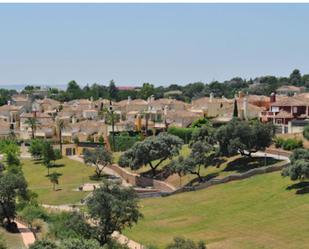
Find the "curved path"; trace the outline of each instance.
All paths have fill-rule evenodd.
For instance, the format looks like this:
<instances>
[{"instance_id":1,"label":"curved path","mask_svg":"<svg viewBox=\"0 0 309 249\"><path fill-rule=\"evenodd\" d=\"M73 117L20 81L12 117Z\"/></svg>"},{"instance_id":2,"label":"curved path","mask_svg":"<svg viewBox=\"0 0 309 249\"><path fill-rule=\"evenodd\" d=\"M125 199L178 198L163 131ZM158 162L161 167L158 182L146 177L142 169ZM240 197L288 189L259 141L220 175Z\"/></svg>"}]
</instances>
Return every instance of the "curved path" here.
<instances>
[{"instance_id":1,"label":"curved path","mask_svg":"<svg viewBox=\"0 0 309 249\"><path fill-rule=\"evenodd\" d=\"M26 248L29 248L30 245L34 243L36 239L32 231L26 226L19 222L15 220L15 224L16 223L21 236L24 244Z\"/></svg>"}]
</instances>

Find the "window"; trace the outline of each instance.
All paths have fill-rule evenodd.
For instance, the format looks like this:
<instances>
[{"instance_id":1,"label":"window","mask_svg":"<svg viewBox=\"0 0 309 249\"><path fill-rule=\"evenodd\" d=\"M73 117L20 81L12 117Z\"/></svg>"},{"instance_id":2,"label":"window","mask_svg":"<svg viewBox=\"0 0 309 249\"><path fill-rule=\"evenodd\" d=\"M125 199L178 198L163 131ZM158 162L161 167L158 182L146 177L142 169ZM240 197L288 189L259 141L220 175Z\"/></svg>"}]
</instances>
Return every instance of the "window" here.
<instances>
[{"instance_id":1,"label":"window","mask_svg":"<svg viewBox=\"0 0 309 249\"><path fill-rule=\"evenodd\" d=\"M293 113L297 113L297 107L293 107Z\"/></svg>"}]
</instances>

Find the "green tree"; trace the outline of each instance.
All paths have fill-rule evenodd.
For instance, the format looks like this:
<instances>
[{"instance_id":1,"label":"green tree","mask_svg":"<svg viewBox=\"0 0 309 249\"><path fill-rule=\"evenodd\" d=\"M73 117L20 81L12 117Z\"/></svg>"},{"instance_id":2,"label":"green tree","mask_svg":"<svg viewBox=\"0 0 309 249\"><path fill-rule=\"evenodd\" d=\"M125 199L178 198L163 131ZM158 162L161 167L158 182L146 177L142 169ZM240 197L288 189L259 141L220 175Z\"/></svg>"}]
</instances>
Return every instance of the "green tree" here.
<instances>
[{"instance_id":1,"label":"green tree","mask_svg":"<svg viewBox=\"0 0 309 249\"><path fill-rule=\"evenodd\" d=\"M298 69L294 69L292 73L290 75L289 82L294 85L300 85L302 81L302 79L300 71Z\"/></svg>"},{"instance_id":2,"label":"green tree","mask_svg":"<svg viewBox=\"0 0 309 249\"><path fill-rule=\"evenodd\" d=\"M214 147L210 144L208 144L204 142L198 141L192 145L192 149L188 157L184 158L185 157L181 156L176 160L173 160L171 164L169 166L171 170L171 171L176 173L180 176L188 174L193 174L197 176L200 182L204 181L203 180L203 179L200 172L202 167L207 167L211 165L213 165L214 160L217 154L217 153Z\"/></svg>"},{"instance_id":3,"label":"green tree","mask_svg":"<svg viewBox=\"0 0 309 249\"><path fill-rule=\"evenodd\" d=\"M118 90L115 84L114 80L111 80L109 84L108 90L109 94L109 98L112 100L117 100L118 96Z\"/></svg>"},{"instance_id":4,"label":"green tree","mask_svg":"<svg viewBox=\"0 0 309 249\"><path fill-rule=\"evenodd\" d=\"M99 243L95 240L91 240L79 239L75 238L77 239L69 239L63 240L60 246L59 245L59 249L98 249L102 248Z\"/></svg>"},{"instance_id":5,"label":"green tree","mask_svg":"<svg viewBox=\"0 0 309 249\"><path fill-rule=\"evenodd\" d=\"M309 139L309 125L307 125L304 127L303 133L304 139L305 137L308 141Z\"/></svg>"},{"instance_id":6,"label":"green tree","mask_svg":"<svg viewBox=\"0 0 309 249\"><path fill-rule=\"evenodd\" d=\"M22 174L16 174L9 172L0 175L0 221L2 224L6 224L9 229L15 216L16 216L16 212L17 198L23 199L27 199L27 184L25 179Z\"/></svg>"},{"instance_id":7,"label":"green tree","mask_svg":"<svg viewBox=\"0 0 309 249\"><path fill-rule=\"evenodd\" d=\"M139 94L140 98L145 99L145 100L151 96L154 95L155 92L154 85L153 85L149 83L143 83L143 85L140 91L139 90Z\"/></svg>"},{"instance_id":8,"label":"green tree","mask_svg":"<svg viewBox=\"0 0 309 249\"><path fill-rule=\"evenodd\" d=\"M42 157L44 142L43 140L35 139L33 141L32 139L30 144L29 151L30 152L32 157L35 159L40 159Z\"/></svg>"},{"instance_id":9,"label":"green tree","mask_svg":"<svg viewBox=\"0 0 309 249\"><path fill-rule=\"evenodd\" d=\"M219 128L216 132L215 136L220 146L220 151L222 155L228 156L235 155L238 153L245 156L251 156L251 154L260 150L263 150L271 144L274 134L274 127L271 123L265 124L258 121L251 122L247 121L242 121L234 119L226 125Z\"/></svg>"},{"instance_id":10,"label":"green tree","mask_svg":"<svg viewBox=\"0 0 309 249\"><path fill-rule=\"evenodd\" d=\"M70 100L79 99L83 98L83 92L79 85L76 83L77 82L73 80L69 82L67 88L66 92L68 95L70 99Z\"/></svg>"},{"instance_id":11,"label":"green tree","mask_svg":"<svg viewBox=\"0 0 309 249\"><path fill-rule=\"evenodd\" d=\"M111 240L111 234L115 231L121 232L124 228L128 227L132 227L142 216L138 209L138 199L134 189L130 188L121 188L116 184L105 181L100 187L94 190L93 195L89 199L87 203L87 208L95 226L94 229L95 229L94 236L101 245L105 244Z\"/></svg>"},{"instance_id":12,"label":"green tree","mask_svg":"<svg viewBox=\"0 0 309 249\"><path fill-rule=\"evenodd\" d=\"M35 134L36 130L40 125L40 124L39 120L35 117L30 117L25 120L25 125L29 128L31 128L31 136L33 140L35 138Z\"/></svg>"},{"instance_id":13,"label":"green tree","mask_svg":"<svg viewBox=\"0 0 309 249\"><path fill-rule=\"evenodd\" d=\"M302 181L303 180L309 179L309 150L305 149L295 149L292 154L290 158L291 162L289 166L285 167L282 172L283 177L284 176L289 176L291 180L295 181L298 180Z\"/></svg>"},{"instance_id":14,"label":"green tree","mask_svg":"<svg viewBox=\"0 0 309 249\"><path fill-rule=\"evenodd\" d=\"M238 110L237 101L235 98L234 103L233 116L234 118L238 118Z\"/></svg>"},{"instance_id":15,"label":"green tree","mask_svg":"<svg viewBox=\"0 0 309 249\"><path fill-rule=\"evenodd\" d=\"M106 149L106 148L102 146L93 150L86 149L84 153L84 160L85 164L92 166L94 165L95 167L95 173L98 178L100 178L105 167L110 164L112 163L112 156L111 152Z\"/></svg>"},{"instance_id":16,"label":"green tree","mask_svg":"<svg viewBox=\"0 0 309 249\"><path fill-rule=\"evenodd\" d=\"M58 247L55 242L48 240L37 240L31 245L30 245L29 249L58 249Z\"/></svg>"},{"instance_id":17,"label":"green tree","mask_svg":"<svg viewBox=\"0 0 309 249\"><path fill-rule=\"evenodd\" d=\"M48 177L50 181L53 185L53 189L55 192L55 186L59 184L59 179L61 175L62 174L56 173L58 172L54 172L50 174L49 175Z\"/></svg>"},{"instance_id":18,"label":"green tree","mask_svg":"<svg viewBox=\"0 0 309 249\"><path fill-rule=\"evenodd\" d=\"M49 175L49 169L51 165L50 166L51 161L54 161L55 159L55 152L50 142L45 141L43 145L42 155L43 163L47 168L48 170L48 174L46 175Z\"/></svg>"},{"instance_id":19,"label":"green tree","mask_svg":"<svg viewBox=\"0 0 309 249\"><path fill-rule=\"evenodd\" d=\"M24 221L26 221L29 227L32 227L32 224L34 220L39 219L45 220L49 217L48 216L44 209L40 206L36 204L31 204L29 205L28 205L22 210L21 215Z\"/></svg>"},{"instance_id":20,"label":"green tree","mask_svg":"<svg viewBox=\"0 0 309 249\"><path fill-rule=\"evenodd\" d=\"M181 148L183 144L183 142L179 137L165 133L160 133L159 135L154 137L150 137L141 142L135 143L132 148L123 153L120 158L119 163L120 167L129 167L134 170L136 170L146 165L150 166L152 172L152 176L156 176L156 169L166 160L174 156L178 155Z\"/></svg>"},{"instance_id":21,"label":"green tree","mask_svg":"<svg viewBox=\"0 0 309 249\"><path fill-rule=\"evenodd\" d=\"M204 242L202 241L198 241L200 242L196 243L194 241L187 239L186 239L182 237L175 237L173 242L166 247L166 249L206 249L206 246Z\"/></svg>"},{"instance_id":22,"label":"green tree","mask_svg":"<svg viewBox=\"0 0 309 249\"><path fill-rule=\"evenodd\" d=\"M63 120L58 120L56 123L58 131L58 137L60 149L61 154L62 152L62 130L64 129L65 125Z\"/></svg>"}]
</instances>

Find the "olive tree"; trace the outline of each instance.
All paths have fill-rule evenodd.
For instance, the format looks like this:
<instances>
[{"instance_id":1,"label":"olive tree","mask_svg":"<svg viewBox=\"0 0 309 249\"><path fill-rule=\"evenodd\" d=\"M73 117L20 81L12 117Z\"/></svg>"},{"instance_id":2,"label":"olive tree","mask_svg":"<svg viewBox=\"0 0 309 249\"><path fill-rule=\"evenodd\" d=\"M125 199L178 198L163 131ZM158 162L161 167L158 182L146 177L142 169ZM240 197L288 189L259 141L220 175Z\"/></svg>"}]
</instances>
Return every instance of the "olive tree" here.
<instances>
[{"instance_id":1,"label":"olive tree","mask_svg":"<svg viewBox=\"0 0 309 249\"><path fill-rule=\"evenodd\" d=\"M134 170L136 170L146 165L150 167L152 171L152 175L155 176L156 174L156 169L166 160L174 156L178 155L181 148L183 144L183 142L179 137L165 133L160 133L158 136L150 137L141 142L135 143L132 148L123 153L119 160L119 165L122 167L129 167Z\"/></svg>"},{"instance_id":2,"label":"olive tree","mask_svg":"<svg viewBox=\"0 0 309 249\"><path fill-rule=\"evenodd\" d=\"M98 178L100 178L102 175L103 169L108 165L112 163L112 156L111 152L106 149L106 148L102 146L93 150L87 149L85 150L84 155L84 160L85 164L92 166L95 166L95 173Z\"/></svg>"},{"instance_id":3,"label":"olive tree","mask_svg":"<svg viewBox=\"0 0 309 249\"><path fill-rule=\"evenodd\" d=\"M142 216L138 209L138 199L136 194L133 188L121 188L116 184L105 181L99 188L94 190L93 195L89 198L87 202L87 206L94 228L93 237L102 245L103 245L110 241L112 233L115 231L121 232L124 228L128 227L132 227Z\"/></svg>"},{"instance_id":4,"label":"olive tree","mask_svg":"<svg viewBox=\"0 0 309 249\"><path fill-rule=\"evenodd\" d=\"M219 128L216 133L216 138L219 143L220 147L220 151L222 155L229 156L235 155L239 153L244 156L248 156L251 157L251 154L260 150L263 150L271 144L274 134L275 130L273 125L269 123L265 124L258 121L252 121L254 122L246 121L241 121L237 119L234 119L226 125Z\"/></svg>"}]
</instances>

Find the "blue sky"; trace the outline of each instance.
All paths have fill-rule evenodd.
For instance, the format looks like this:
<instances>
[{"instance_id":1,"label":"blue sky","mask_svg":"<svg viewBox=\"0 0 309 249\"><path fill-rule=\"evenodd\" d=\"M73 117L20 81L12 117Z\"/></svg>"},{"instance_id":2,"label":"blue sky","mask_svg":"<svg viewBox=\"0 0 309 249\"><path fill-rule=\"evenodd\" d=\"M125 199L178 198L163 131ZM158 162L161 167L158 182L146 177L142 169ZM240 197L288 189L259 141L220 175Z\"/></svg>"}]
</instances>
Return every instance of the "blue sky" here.
<instances>
[{"instance_id":1,"label":"blue sky","mask_svg":"<svg viewBox=\"0 0 309 249\"><path fill-rule=\"evenodd\" d=\"M286 77L295 67L309 74L309 35L308 31L309 15L309 4L154 4L0 4L0 85L21 83L59 85L74 79L81 84L96 82L106 84L113 78L118 85L140 85L144 82L150 82L156 85L181 84L198 81L226 80L238 75L247 78L271 74Z\"/></svg>"}]
</instances>

